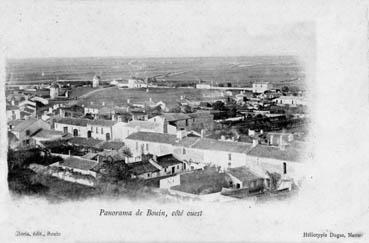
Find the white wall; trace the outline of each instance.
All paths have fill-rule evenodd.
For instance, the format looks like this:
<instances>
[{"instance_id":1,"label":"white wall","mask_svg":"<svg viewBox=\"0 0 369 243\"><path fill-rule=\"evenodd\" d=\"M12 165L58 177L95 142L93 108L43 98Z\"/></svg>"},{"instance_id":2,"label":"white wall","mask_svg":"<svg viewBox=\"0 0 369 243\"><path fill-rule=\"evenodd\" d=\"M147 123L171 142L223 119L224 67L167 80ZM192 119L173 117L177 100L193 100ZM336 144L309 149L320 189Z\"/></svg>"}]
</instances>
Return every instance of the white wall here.
<instances>
[{"instance_id":1,"label":"white wall","mask_svg":"<svg viewBox=\"0 0 369 243\"><path fill-rule=\"evenodd\" d=\"M76 129L78 130L78 135L79 137L83 137L87 138L87 127L81 126L72 125L59 123L55 123L55 130L64 132L64 127L67 127L68 129L68 133L69 133L73 135L73 130Z\"/></svg>"},{"instance_id":2,"label":"white wall","mask_svg":"<svg viewBox=\"0 0 369 243\"><path fill-rule=\"evenodd\" d=\"M88 124L87 127L86 136L87 138L87 131L92 131L91 133L91 137L96 139L105 140L106 140L106 134L109 133L110 135L110 140L113 140L113 132L112 127L106 126L96 125L92 125ZM96 128L97 130L99 132L96 132ZM104 132L101 132L102 131Z\"/></svg>"},{"instance_id":3,"label":"white wall","mask_svg":"<svg viewBox=\"0 0 369 243\"><path fill-rule=\"evenodd\" d=\"M160 180L160 188L168 188L178 185L180 185L180 176L178 173L178 175L171 177L170 177Z\"/></svg>"}]
</instances>

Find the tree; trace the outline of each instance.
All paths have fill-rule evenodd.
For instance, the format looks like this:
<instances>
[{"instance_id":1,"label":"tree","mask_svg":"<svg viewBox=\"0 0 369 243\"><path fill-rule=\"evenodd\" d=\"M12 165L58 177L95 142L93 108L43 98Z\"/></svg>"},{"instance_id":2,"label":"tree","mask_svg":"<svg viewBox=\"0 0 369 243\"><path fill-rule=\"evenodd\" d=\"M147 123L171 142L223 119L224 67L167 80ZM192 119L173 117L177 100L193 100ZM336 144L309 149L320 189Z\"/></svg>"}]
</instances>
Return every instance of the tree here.
<instances>
[{"instance_id":1,"label":"tree","mask_svg":"<svg viewBox=\"0 0 369 243\"><path fill-rule=\"evenodd\" d=\"M102 180L108 182L112 183L116 183L120 181L127 181L130 179L130 175L129 168L125 162L119 161L111 161L105 160L102 165L102 169L105 173L102 173Z\"/></svg>"},{"instance_id":2,"label":"tree","mask_svg":"<svg viewBox=\"0 0 369 243\"><path fill-rule=\"evenodd\" d=\"M213 103L212 107L214 110L218 110L222 111L226 110L225 104L221 101L215 101L217 102Z\"/></svg>"},{"instance_id":3,"label":"tree","mask_svg":"<svg viewBox=\"0 0 369 243\"><path fill-rule=\"evenodd\" d=\"M184 113L191 113L192 112L192 108L188 105L185 105L181 107L181 111Z\"/></svg>"},{"instance_id":4,"label":"tree","mask_svg":"<svg viewBox=\"0 0 369 243\"><path fill-rule=\"evenodd\" d=\"M289 91L289 87L287 86L283 86L281 90L282 90L283 93L288 93Z\"/></svg>"}]
</instances>

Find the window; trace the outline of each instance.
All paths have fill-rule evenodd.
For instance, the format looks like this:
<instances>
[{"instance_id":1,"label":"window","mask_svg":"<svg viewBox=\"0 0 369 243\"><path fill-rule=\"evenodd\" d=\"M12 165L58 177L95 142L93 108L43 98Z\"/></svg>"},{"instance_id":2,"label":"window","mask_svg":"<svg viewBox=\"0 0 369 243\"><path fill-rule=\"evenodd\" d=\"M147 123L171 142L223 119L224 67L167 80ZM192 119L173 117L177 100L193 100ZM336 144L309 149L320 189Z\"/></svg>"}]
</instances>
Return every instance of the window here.
<instances>
[{"instance_id":1,"label":"window","mask_svg":"<svg viewBox=\"0 0 369 243\"><path fill-rule=\"evenodd\" d=\"M63 127L63 131L64 133L68 133L68 127Z\"/></svg>"},{"instance_id":2,"label":"window","mask_svg":"<svg viewBox=\"0 0 369 243\"><path fill-rule=\"evenodd\" d=\"M186 153L186 149L184 147L183 149L183 155L187 154Z\"/></svg>"},{"instance_id":3,"label":"window","mask_svg":"<svg viewBox=\"0 0 369 243\"><path fill-rule=\"evenodd\" d=\"M136 151L138 151L138 142L136 142Z\"/></svg>"},{"instance_id":4,"label":"window","mask_svg":"<svg viewBox=\"0 0 369 243\"><path fill-rule=\"evenodd\" d=\"M188 126L188 119L186 119L185 122L185 126Z\"/></svg>"},{"instance_id":5,"label":"window","mask_svg":"<svg viewBox=\"0 0 369 243\"><path fill-rule=\"evenodd\" d=\"M231 160L232 160L232 157L230 152L228 155L228 159Z\"/></svg>"},{"instance_id":6,"label":"window","mask_svg":"<svg viewBox=\"0 0 369 243\"><path fill-rule=\"evenodd\" d=\"M283 174L287 174L287 167L286 162L283 162Z\"/></svg>"},{"instance_id":7,"label":"window","mask_svg":"<svg viewBox=\"0 0 369 243\"><path fill-rule=\"evenodd\" d=\"M30 130L26 130L26 136L30 136Z\"/></svg>"},{"instance_id":8,"label":"window","mask_svg":"<svg viewBox=\"0 0 369 243\"><path fill-rule=\"evenodd\" d=\"M179 169L179 165L177 165L177 169Z\"/></svg>"},{"instance_id":9,"label":"window","mask_svg":"<svg viewBox=\"0 0 369 243\"><path fill-rule=\"evenodd\" d=\"M150 177L150 173L149 174L148 172L147 177Z\"/></svg>"},{"instance_id":10,"label":"window","mask_svg":"<svg viewBox=\"0 0 369 243\"><path fill-rule=\"evenodd\" d=\"M167 168L165 168L164 171L167 172Z\"/></svg>"},{"instance_id":11,"label":"window","mask_svg":"<svg viewBox=\"0 0 369 243\"><path fill-rule=\"evenodd\" d=\"M101 128L101 134L103 134L103 128Z\"/></svg>"},{"instance_id":12,"label":"window","mask_svg":"<svg viewBox=\"0 0 369 243\"><path fill-rule=\"evenodd\" d=\"M98 135L98 127L96 127L96 132Z\"/></svg>"},{"instance_id":13,"label":"window","mask_svg":"<svg viewBox=\"0 0 369 243\"><path fill-rule=\"evenodd\" d=\"M149 151L149 145L150 144L146 143L146 150Z\"/></svg>"}]
</instances>

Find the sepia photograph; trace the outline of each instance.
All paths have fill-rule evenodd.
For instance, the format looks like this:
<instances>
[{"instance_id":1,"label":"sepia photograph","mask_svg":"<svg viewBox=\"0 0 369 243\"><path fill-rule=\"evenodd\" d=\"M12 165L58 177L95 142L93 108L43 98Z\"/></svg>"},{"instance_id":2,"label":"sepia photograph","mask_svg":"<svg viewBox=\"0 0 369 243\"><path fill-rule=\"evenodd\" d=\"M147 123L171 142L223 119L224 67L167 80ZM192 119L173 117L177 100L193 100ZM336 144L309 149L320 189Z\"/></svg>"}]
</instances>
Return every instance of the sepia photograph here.
<instances>
[{"instance_id":1,"label":"sepia photograph","mask_svg":"<svg viewBox=\"0 0 369 243\"><path fill-rule=\"evenodd\" d=\"M342 171L339 161L321 153L337 153L324 146L328 129L345 125L325 120L335 109L324 112L335 98L330 99L324 92L335 81L338 88L341 81L334 79L321 86L326 61L321 36L324 29L335 24L346 31L351 20L361 30L369 31L365 5L352 6L340 1L320 7L317 0L314 4L287 1L281 5L267 1L258 2L224 1L157 1L105 1L40 1L12 3L8 0L4 6L12 13L4 16L3 62L2 102L4 109L2 139L4 178L4 208L20 209L8 232L8 241L119 242L204 241L280 242L321 241L359 242L366 236L362 228L343 229L336 224L318 226L309 221L309 211L316 220L319 214L318 200L331 197L334 189L321 184L324 170L319 169L333 164ZM324 17L349 12L349 5L358 15L339 19ZM329 61L338 76L346 77L346 70L335 67L334 53ZM289 231L286 226L301 217L308 227L294 226ZM242 230L241 225L253 232L227 237L233 229ZM179 235L160 236L160 227L168 227ZM367 38L363 46L353 46L351 52L358 50L368 53ZM274 226L284 225L285 233L279 236ZM124 224L129 226L124 233L117 229ZM265 238L261 230L265 219L265 231L269 232ZM188 230L195 234L190 238L184 238ZM341 31L341 41L350 38ZM368 221L367 212L359 222ZM366 69L356 75L367 76ZM331 136L332 143L342 141ZM337 63L344 62L337 53ZM367 186L369 180L359 176ZM30 219L40 222L31 226ZM368 65L363 54L363 66ZM369 35L363 31L359 38ZM96 231L95 226L106 230ZM357 170L364 172L367 166Z\"/></svg>"}]
</instances>

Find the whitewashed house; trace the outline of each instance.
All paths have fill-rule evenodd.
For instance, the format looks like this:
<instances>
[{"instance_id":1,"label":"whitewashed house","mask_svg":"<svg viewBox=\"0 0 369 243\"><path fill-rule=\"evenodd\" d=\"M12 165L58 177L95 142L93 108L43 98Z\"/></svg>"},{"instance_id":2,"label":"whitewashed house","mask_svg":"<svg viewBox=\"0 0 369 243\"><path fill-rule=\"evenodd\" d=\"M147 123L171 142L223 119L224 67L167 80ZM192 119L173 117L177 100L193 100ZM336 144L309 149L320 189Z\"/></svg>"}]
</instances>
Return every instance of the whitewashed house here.
<instances>
[{"instance_id":1,"label":"whitewashed house","mask_svg":"<svg viewBox=\"0 0 369 243\"><path fill-rule=\"evenodd\" d=\"M252 92L255 93L263 93L268 90L272 89L272 85L268 82L256 82L252 84Z\"/></svg>"},{"instance_id":2,"label":"whitewashed house","mask_svg":"<svg viewBox=\"0 0 369 243\"><path fill-rule=\"evenodd\" d=\"M104 140L108 141L112 139L113 135L113 129L114 125L118 122L110 120L89 120L87 123L87 138L91 137L97 139Z\"/></svg>"},{"instance_id":3,"label":"whitewashed house","mask_svg":"<svg viewBox=\"0 0 369 243\"><path fill-rule=\"evenodd\" d=\"M62 131L62 132L71 134L76 137L88 137L88 130L87 125L90 120L86 119L76 118L59 118L54 121L54 129L58 131Z\"/></svg>"},{"instance_id":4,"label":"whitewashed house","mask_svg":"<svg viewBox=\"0 0 369 243\"><path fill-rule=\"evenodd\" d=\"M300 105L307 105L307 103L304 97L300 96L281 96L272 100L278 105L289 105L293 106Z\"/></svg>"}]
</instances>

